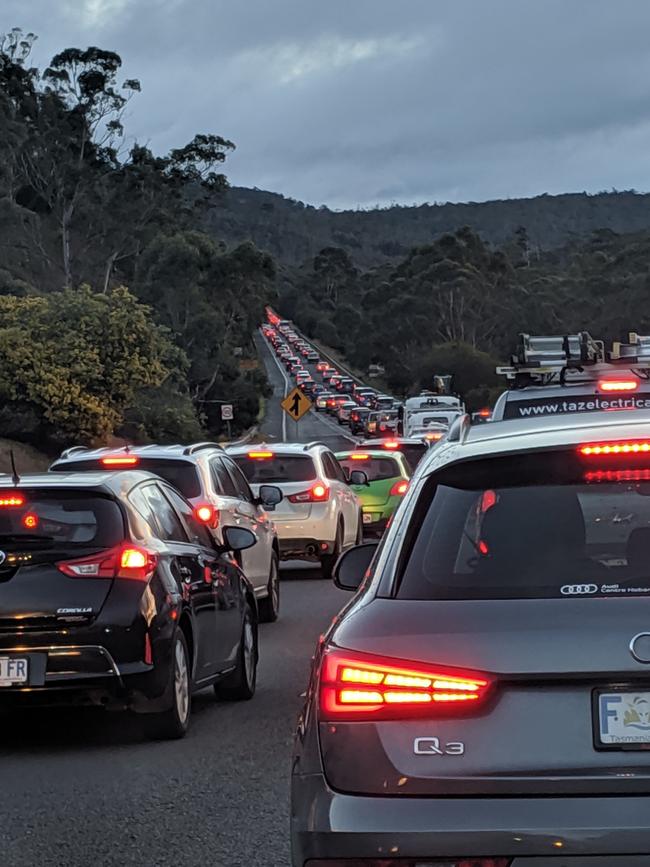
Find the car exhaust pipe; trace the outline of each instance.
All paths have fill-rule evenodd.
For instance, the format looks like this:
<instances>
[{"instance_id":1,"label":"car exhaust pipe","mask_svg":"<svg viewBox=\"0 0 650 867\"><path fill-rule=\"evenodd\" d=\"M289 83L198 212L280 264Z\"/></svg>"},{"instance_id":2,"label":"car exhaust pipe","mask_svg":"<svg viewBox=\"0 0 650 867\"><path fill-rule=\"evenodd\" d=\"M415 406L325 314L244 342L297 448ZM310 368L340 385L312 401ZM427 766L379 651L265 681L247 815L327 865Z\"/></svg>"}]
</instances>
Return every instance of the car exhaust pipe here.
<instances>
[{"instance_id":1,"label":"car exhaust pipe","mask_svg":"<svg viewBox=\"0 0 650 867\"><path fill-rule=\"evenodd\" d=\"M316 545L315 544L311 544L307 546L306 551L309 556L316 556L318 553L318 549Z\"/></svg>"}]
</instances>

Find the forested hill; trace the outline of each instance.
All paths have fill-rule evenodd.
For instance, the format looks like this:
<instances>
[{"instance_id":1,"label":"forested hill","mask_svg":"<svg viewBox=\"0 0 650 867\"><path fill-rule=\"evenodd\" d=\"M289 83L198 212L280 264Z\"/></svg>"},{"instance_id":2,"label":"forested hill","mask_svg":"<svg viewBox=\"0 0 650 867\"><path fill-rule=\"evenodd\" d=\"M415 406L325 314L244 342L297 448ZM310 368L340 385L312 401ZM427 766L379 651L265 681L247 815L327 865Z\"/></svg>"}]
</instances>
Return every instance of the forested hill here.
<instances>
[{"instance_id":1,"label":"forested hill","mask_svg":"<svg viewBox=\"0 0 650 867\"><path fill-rule=\"evenodd\" d=\"M639 194L633 191L594 194L577 193L554 196L542 195L534 198L499 200L480 203L454 203L401 206L363 211L332 211L324 207L318 208L262 190L233 187L209 214L209 231L230 245L250 240L285 264L298 264L313 257L324 247L337 247L345 249L358 266L367 267L403 257L413 246L430 242L445 233L468 225L485 240L500 245L509 241L520 227L525 227L532 251L547 250L586 236L597 229L610 229L618 233L630 233L650 228L650 194Z\"/></svg>"}]
</instances>

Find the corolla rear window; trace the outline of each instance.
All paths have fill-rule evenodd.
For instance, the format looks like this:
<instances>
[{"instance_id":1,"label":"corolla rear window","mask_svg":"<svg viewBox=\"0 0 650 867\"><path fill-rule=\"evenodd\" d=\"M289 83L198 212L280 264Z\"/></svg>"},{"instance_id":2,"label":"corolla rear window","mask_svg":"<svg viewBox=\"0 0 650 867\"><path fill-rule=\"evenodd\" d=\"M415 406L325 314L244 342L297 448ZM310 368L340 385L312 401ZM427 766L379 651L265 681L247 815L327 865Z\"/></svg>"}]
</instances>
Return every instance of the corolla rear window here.
<instances>
[{"instance_id":1,"label":"corolla rear window","mask_svg":"<svg viewBox=\"0 0 650 867\"><path fill-rule=\"evenodd\" d=\"M108 498L81 492L21 490L18 495L23 501L19 506L0 506L0 549L5 550L19 549L32 544L37 546L62 545L69 547L111 547L124 538L124 521L118 504ZM5 499L6 489L0 489L0 498Z\"/></svg>"},{"instance_id":2,"label":"corolla rear window","mask_svg":"<svg viewBox=\"0 0 650 867\"><path fill-rule=\"evenodd\" d=\"M342 467L350 472L357 470L363 471L366 475L369 482L374 482L391 479L401 476L400 468L396 459L392 457L372 457L366 460L347 458L339 459L339 463Z\"/></svg>"},{"instance_id":3,"label":"corolla rear window","mask_svg":"<svg viewBox=\"0 0 650 867\"><path fill-rule=\"evenodd\" d=\"M429 501L424 509L398 583L397 596L405 599L487 599L650 595L650 481L586 483L583 473L579 479L561 481L540 476L515 485L516 473L495 474L473 485L468 470L456 485L452 476L431 487Z\"/></svg>"},{"instance_id":4,"label":"corolla rear window","mask_svg":"<svg viewBox=\"0 0 650 867\"><path fill-rule=\"evenodd\" d=\"M317 476L313 460L310 456L290 455L274 455L270 457L250 457L246 455L234 456L234 460L244 473L250 484L261 484L303 482L315 480Z\"/></svg>"}]
</instances>

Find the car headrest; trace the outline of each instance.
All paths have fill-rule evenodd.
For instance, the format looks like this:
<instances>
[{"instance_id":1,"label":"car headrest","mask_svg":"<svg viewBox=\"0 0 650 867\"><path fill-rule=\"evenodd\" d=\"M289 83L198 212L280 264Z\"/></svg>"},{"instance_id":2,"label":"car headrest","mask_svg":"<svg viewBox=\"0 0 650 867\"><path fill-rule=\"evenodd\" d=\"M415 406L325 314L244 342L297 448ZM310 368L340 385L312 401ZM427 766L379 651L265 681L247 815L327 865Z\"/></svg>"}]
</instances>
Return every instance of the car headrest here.
<instances>
[{"instance_id":1,"label":"car headrest","mask_svg":"<svg viewBox=\"0 0 650 867\"><path fill-rule=\"evenodd\" d=\"M630 534L628 538L626 552L627 563L629 567L642 569L646 569L650 568L650 527L635 528Z\"/></svg>"}]
</instances>

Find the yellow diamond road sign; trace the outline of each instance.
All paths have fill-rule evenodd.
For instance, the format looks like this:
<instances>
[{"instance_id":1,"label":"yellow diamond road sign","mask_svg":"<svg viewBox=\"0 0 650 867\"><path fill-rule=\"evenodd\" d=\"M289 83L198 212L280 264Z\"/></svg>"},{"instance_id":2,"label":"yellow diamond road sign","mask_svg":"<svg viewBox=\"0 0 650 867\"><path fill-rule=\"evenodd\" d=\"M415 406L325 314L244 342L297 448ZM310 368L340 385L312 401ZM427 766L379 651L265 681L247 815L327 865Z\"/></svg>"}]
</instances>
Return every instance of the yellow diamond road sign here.
<instances>
[{"instance_id":1,"label":"yellow diamond road sign","mask_svg":"<svg viewBox=\"0 0 650 867\"><path fill-rule=\"evenodd\" d=\"M282 409L296 422L311 409L312 403L306 395L296 386L281 402Z\"/></svg>"}]
</instances>

